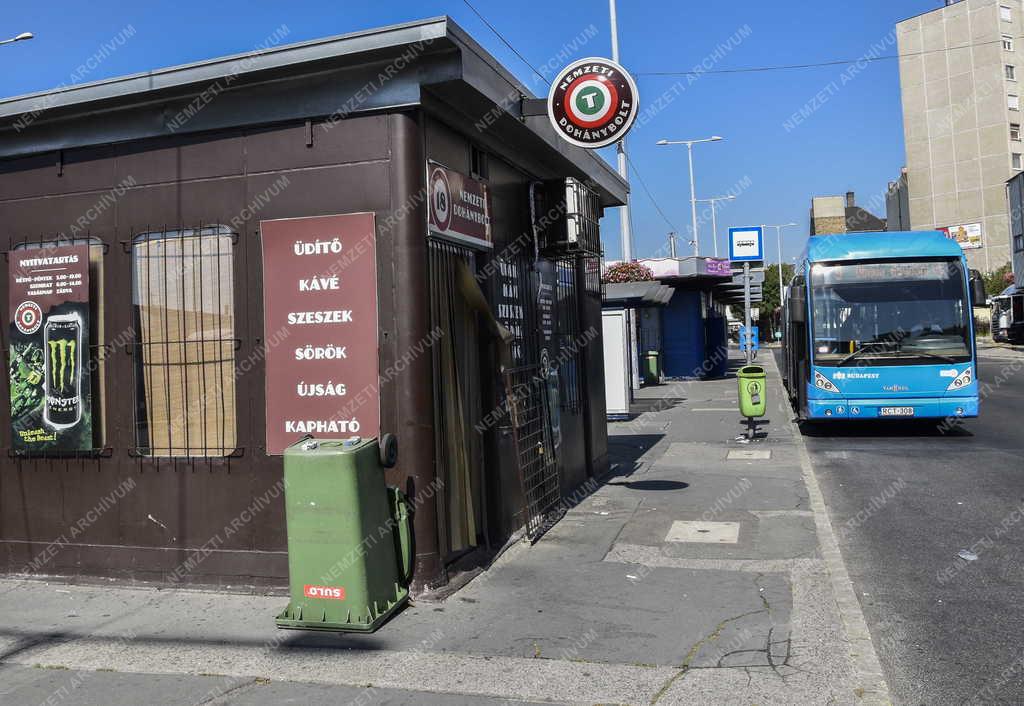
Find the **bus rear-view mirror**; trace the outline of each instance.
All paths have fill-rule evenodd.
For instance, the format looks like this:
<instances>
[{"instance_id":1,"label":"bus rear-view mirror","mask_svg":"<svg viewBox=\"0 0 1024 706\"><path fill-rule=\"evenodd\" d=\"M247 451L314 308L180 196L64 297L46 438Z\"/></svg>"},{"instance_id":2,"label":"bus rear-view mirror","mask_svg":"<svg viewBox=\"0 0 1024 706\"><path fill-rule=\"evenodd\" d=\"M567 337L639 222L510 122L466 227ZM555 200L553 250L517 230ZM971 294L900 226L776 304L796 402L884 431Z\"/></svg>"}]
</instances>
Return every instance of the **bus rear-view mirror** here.
<instances>
[{"instance_id":1,"label":"bus rear-view mirror","mask_svg":"<svg viewBox=\"0 0 1024 706\"><path fill-rule=\"evenodd\" d=\"M981 273L977 270L973 269L969 271L970 279L972 303L974 307L981 307L985 306L987 299L987 295L983 279Z\"/></svg>"}]
</instances>

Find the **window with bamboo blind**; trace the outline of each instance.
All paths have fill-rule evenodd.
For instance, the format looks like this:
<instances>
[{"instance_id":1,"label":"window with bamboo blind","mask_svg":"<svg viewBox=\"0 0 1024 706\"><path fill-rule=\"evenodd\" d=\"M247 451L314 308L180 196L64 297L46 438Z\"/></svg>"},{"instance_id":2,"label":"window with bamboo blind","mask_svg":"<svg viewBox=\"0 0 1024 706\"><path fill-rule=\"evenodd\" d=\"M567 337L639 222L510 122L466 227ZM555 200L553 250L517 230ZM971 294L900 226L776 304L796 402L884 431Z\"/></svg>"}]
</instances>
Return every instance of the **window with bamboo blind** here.
<instances>
[{"instance_id":1,"label":"window with bamboo blind","mask_svg":"<svg viewBox=\"0 0 1024 706\"><path fill-rule=\"evenodd\" d=\"M236 450L235 340L233 290L233 253L236 236L224 226L140 234L132 240L133 280L133 301L136 319L135 378L137 452L142 455L166 457L215 457L232 455Z\"/></svg>"}]
</instances>

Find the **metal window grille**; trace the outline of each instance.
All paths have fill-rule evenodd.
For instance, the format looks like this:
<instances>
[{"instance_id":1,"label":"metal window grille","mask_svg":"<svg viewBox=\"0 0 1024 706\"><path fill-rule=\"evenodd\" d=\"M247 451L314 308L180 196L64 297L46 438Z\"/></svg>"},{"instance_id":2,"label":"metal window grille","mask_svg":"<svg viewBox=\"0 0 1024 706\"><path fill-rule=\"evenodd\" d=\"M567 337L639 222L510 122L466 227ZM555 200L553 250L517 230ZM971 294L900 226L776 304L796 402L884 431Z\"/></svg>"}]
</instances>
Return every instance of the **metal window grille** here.
<instances>
[{"instance_id":1,"label":"metal window grille","mask_svg":"<svg viewBox=\"0 0 1024 706\"><path fill-rule=\"evenodd\" d=\"M577 293L576 262L575 257L556 261L556 356L559 372L559 391L561 408L579 412L582 404L581 394L580 365L582 344L580 333L579 313Z\"/></svg>"},{"instance_id":2,"label":"metal window grille","mask_svg":"<svg viewBox=\"0 0 1024 706\"><path fill-rule=\"evenodd\" d=\"M236 235L223 225L190 229L142 233L132 238L133 296L136 330L133 350L135 362L136 454L163 457L222 457L237 454L235 370L235 319L233 299L233 260Z\"/></svg>"},{"instance_id":3,"label":"metal window grille","mask_svg":"<svg viewBox=\"0 0 1024 706\"><path fill-rule=\"evenodd\" d=\"M566 183L566 212L568 236L568 241L577 243L578 249L583 252L592 254L601 252L599 223L602 211L598 194L583 183L573 178L567 178Z\"/></svg>"}]
</instances>

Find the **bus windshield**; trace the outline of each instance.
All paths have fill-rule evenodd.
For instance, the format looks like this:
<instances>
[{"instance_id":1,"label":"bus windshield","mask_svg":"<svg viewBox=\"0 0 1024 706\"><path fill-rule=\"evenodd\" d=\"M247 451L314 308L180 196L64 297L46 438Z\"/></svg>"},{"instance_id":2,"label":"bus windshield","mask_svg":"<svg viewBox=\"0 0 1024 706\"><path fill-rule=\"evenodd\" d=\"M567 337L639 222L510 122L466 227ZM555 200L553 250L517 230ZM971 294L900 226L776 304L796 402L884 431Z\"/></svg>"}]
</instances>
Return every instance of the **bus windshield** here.
<instances>
[{"instance_id":1,"label":"bus windshield","mask_svg":"<svg viewBox=\"0 0 1024 706\"><path fill-rule=\"evenodd\" d=\"M902 365L968 361L971 355L969 313L963 265L958 259L935 259L923 261L878 261L843 264L815 263L811 269L811 293L813 310L813 350L815 362L826 365Z\"/></svg>"}]
</instances>

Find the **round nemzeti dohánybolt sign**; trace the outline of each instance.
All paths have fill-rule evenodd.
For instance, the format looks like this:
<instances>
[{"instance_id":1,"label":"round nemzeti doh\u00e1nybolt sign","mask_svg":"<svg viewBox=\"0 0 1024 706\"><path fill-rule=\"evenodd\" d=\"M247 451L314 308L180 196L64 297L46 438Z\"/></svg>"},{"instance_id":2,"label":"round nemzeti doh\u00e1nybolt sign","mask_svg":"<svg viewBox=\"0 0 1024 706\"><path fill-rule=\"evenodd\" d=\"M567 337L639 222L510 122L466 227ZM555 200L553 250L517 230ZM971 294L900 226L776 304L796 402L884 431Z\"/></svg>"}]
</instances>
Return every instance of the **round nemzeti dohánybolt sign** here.
<instances>
[{"instance_id":1,"label":"round nemzeti doh\u00e1nybolt sign","mask_svg":"<svg viewBox=\"0 0 1024 706\"><path fill-rule=\"evenodd\" d=\"M563 69L551 85L548 98L548 114L552 124L561 137L576 146L592 149L600 148L621 140L632 125L638 113L638 90L632 77L617 63L601 58L587 58L575 62Z\"/></svg>"}]
</instances>

